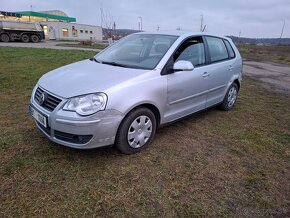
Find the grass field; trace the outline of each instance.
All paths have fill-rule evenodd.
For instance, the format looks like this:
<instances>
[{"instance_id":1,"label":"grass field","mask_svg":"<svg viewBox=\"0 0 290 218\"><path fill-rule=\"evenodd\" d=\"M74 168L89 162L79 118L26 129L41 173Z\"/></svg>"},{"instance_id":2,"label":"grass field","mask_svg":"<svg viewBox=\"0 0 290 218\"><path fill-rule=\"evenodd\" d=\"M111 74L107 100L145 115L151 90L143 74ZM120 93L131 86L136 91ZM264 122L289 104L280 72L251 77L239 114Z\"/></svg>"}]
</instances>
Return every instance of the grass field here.
<instances>
[{"instance_id":1,"label":"grass field","mask_svg":"<svg viewBox=\"0 0 290 218\"><path fill-rule=\"evenodd\" d=\"M119 217L154 217L158 216L169 217L219 216L228 217L263 217L268 216L285 217L290 215L290 97L266 91L249 78L245 77L242 86L236 107L230 112L224 112L214 108L190 117L159 130L154 141L148 149L138 154L129 156L123 155L113 148L107 148L85 151L70 149L48 141L36 128L32 119L27 112L31 92L39 77L46 72L60 66L92 56L94 52L52 50L46 49L0 48L0 212L0 217L64 217L92 217L96 216Z\"/></svg>"},{"instance_id":2,"label":"grass field","mask_svg":"<svg viewBox=\"0 0 290 218\"><path fill-rule=\"evenodd\" d=\"M243 57L244 58L252 60L260 61L264 61L277 63L286 64L290 64L290 46L280 46L272 45L267 46L249 45L239 45L238 47L240 52Z\"/></svg>"}]
</instances>

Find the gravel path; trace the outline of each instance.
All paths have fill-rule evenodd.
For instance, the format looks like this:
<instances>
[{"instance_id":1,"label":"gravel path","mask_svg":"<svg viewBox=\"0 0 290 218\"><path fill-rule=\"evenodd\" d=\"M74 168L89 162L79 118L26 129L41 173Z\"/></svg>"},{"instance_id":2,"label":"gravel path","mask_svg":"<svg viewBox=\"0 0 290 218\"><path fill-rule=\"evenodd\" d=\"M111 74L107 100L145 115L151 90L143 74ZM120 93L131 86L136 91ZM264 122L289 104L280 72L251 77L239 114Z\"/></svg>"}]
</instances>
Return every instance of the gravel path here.
<instances>
[{"instance_id":1,"label":"gravel path","mask_svg":"<svg viewBox=\"0 0 290 218\"><path fill-rule=\"evenodd\" d=\"M52 49L71 50L79 50L92 51L96 51L96 52L100 51L100 49L86 48L73 47L59 46L56 44L64 44L62 43L71 44L76 44L79 42L70 42L52 41L42 41L38 43L32 43L14 42L10 42L6 43L0 42L0 47L19 47L37 48L48 48Z\"/></svg>"},{"instance_id":2,"label":"gravel path","mask_svg":"<svg viewBox=\"0 0 290 218\"><path fill-rule=\"evenodd\" d=\"M281 92L286 93L290 95L290 65L286 65L270 63L251 61L245 60L243 70L244 68L244 74L249 76L261 82L268 90Z\"/></svg>"}]
</instances>

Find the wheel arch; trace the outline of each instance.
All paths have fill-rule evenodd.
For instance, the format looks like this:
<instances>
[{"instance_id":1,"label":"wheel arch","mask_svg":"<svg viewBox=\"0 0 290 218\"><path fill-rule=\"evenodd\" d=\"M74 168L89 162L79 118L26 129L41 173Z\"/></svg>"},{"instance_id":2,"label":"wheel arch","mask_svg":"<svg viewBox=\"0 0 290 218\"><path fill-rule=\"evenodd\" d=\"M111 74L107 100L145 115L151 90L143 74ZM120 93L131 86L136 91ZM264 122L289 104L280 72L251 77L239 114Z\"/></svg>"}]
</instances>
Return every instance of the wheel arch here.
<instances>
[{"instance_id":1,"label":"wheel arch","mask_svg":"<svg viewBox=\"0 0 290 218\"><path fill-rule=\"evenodd\" d=\"M235 83L236 83L238 87L238 90L240 90L240 81L237 79L236 79L232 82Z\"/></svg>"},{"instance_id":2,"label":"wheel arch","mask_svg":"<svg viewBox=\"0 0 290 218\"><path fill-rule=\"evenodd\" d=\"M135 105L126 112L124 117L122 121L121 120L121 124L122 122L127 115L134 110L135 110L142 107L146 108L152 111L156 119L156 127L158 128L160 125L161 119L161 115L160 111L154 104L150 103L143 103L141 104Z\"/></svg>"}]
</instances>

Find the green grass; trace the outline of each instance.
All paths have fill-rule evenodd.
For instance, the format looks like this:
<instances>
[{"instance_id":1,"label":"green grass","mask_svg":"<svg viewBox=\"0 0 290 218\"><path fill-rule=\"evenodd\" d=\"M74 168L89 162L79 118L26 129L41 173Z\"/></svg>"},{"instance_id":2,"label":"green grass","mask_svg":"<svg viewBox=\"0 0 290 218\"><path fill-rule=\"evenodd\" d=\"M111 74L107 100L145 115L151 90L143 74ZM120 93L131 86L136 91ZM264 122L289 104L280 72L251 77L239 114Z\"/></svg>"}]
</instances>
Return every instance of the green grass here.
<instances>
[{"instance_id":1,"label":"green grass","mask_svg":"<svg viewBox=\"0 0 290 218\"><path fill-rule=\"evenodd\" d=\"M260 61L264 61L277 63L286 64L290 64L290 46L284 46L270 45L266 46L250 45L239 45L238 48L243 58L253 60Z\"/></svg>"},{"instance_id":2,"label":"green grass","mask_svg":"<svg viewBox=\"0 0 290 218\"><path fill-rule=\"evenodd\" d=\"M169 217L221 216L226 217L246 216L257 217L265 217L269 216L286 217L290 210L290 97L268 92L248 77L244 78L237 104L232 112L224 112L214 108L190 117L158 130L155 139L148 149L138 154L129 156L123 155L113 148L106 148L84 151L67 148L48 141L36 128L32 119L27 114L27 108L32 90L37 81L44 73L66 64L91 57L95 52L51 50L46 49L0 48L0 55L0 187L0 217L38 216L55 217L66 216L70 217L97 216L120 217L154 217L158 216Z\"/></svg>"}]
</instances>

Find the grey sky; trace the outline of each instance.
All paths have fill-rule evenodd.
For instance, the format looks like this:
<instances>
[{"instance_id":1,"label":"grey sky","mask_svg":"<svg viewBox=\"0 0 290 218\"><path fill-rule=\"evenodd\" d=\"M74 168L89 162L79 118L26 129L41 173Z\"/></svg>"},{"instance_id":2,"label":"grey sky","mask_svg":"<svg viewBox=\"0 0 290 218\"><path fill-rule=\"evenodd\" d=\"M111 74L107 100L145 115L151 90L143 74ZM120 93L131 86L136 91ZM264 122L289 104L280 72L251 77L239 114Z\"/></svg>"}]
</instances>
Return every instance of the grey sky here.
<instances>
[{"instance_id":1,"label":"grey sky","mask_svg":"<svg viewBox=\"0 0 290 218\"><path fill-rule=\"evenodd\" d=\"M193 0L135 0L80 0L48 0L44 1L38 0L27 0L23 1L17 0L0 0L0 10L9 11L19 11L30 10L30 4L34 11L52 10L56 9L64 11L70 16L76 18L78 23L98 25L101 23L100 8L102 7L104 11L109 11L115 21L118 28L138 29L139 16L143 17L143 30L156 30L159 25L161 30L175 30L178 26L183 30L199 31L201 15L202 13L204 17L204 22L207 26L206 31L226 35L238 35L240 30L242 31L242 36L249 37L279 37L284 19L286 20L285 30L283 37L290 37L290 0L206 0L199 1Z\"/></svg>"}]
</instances>

